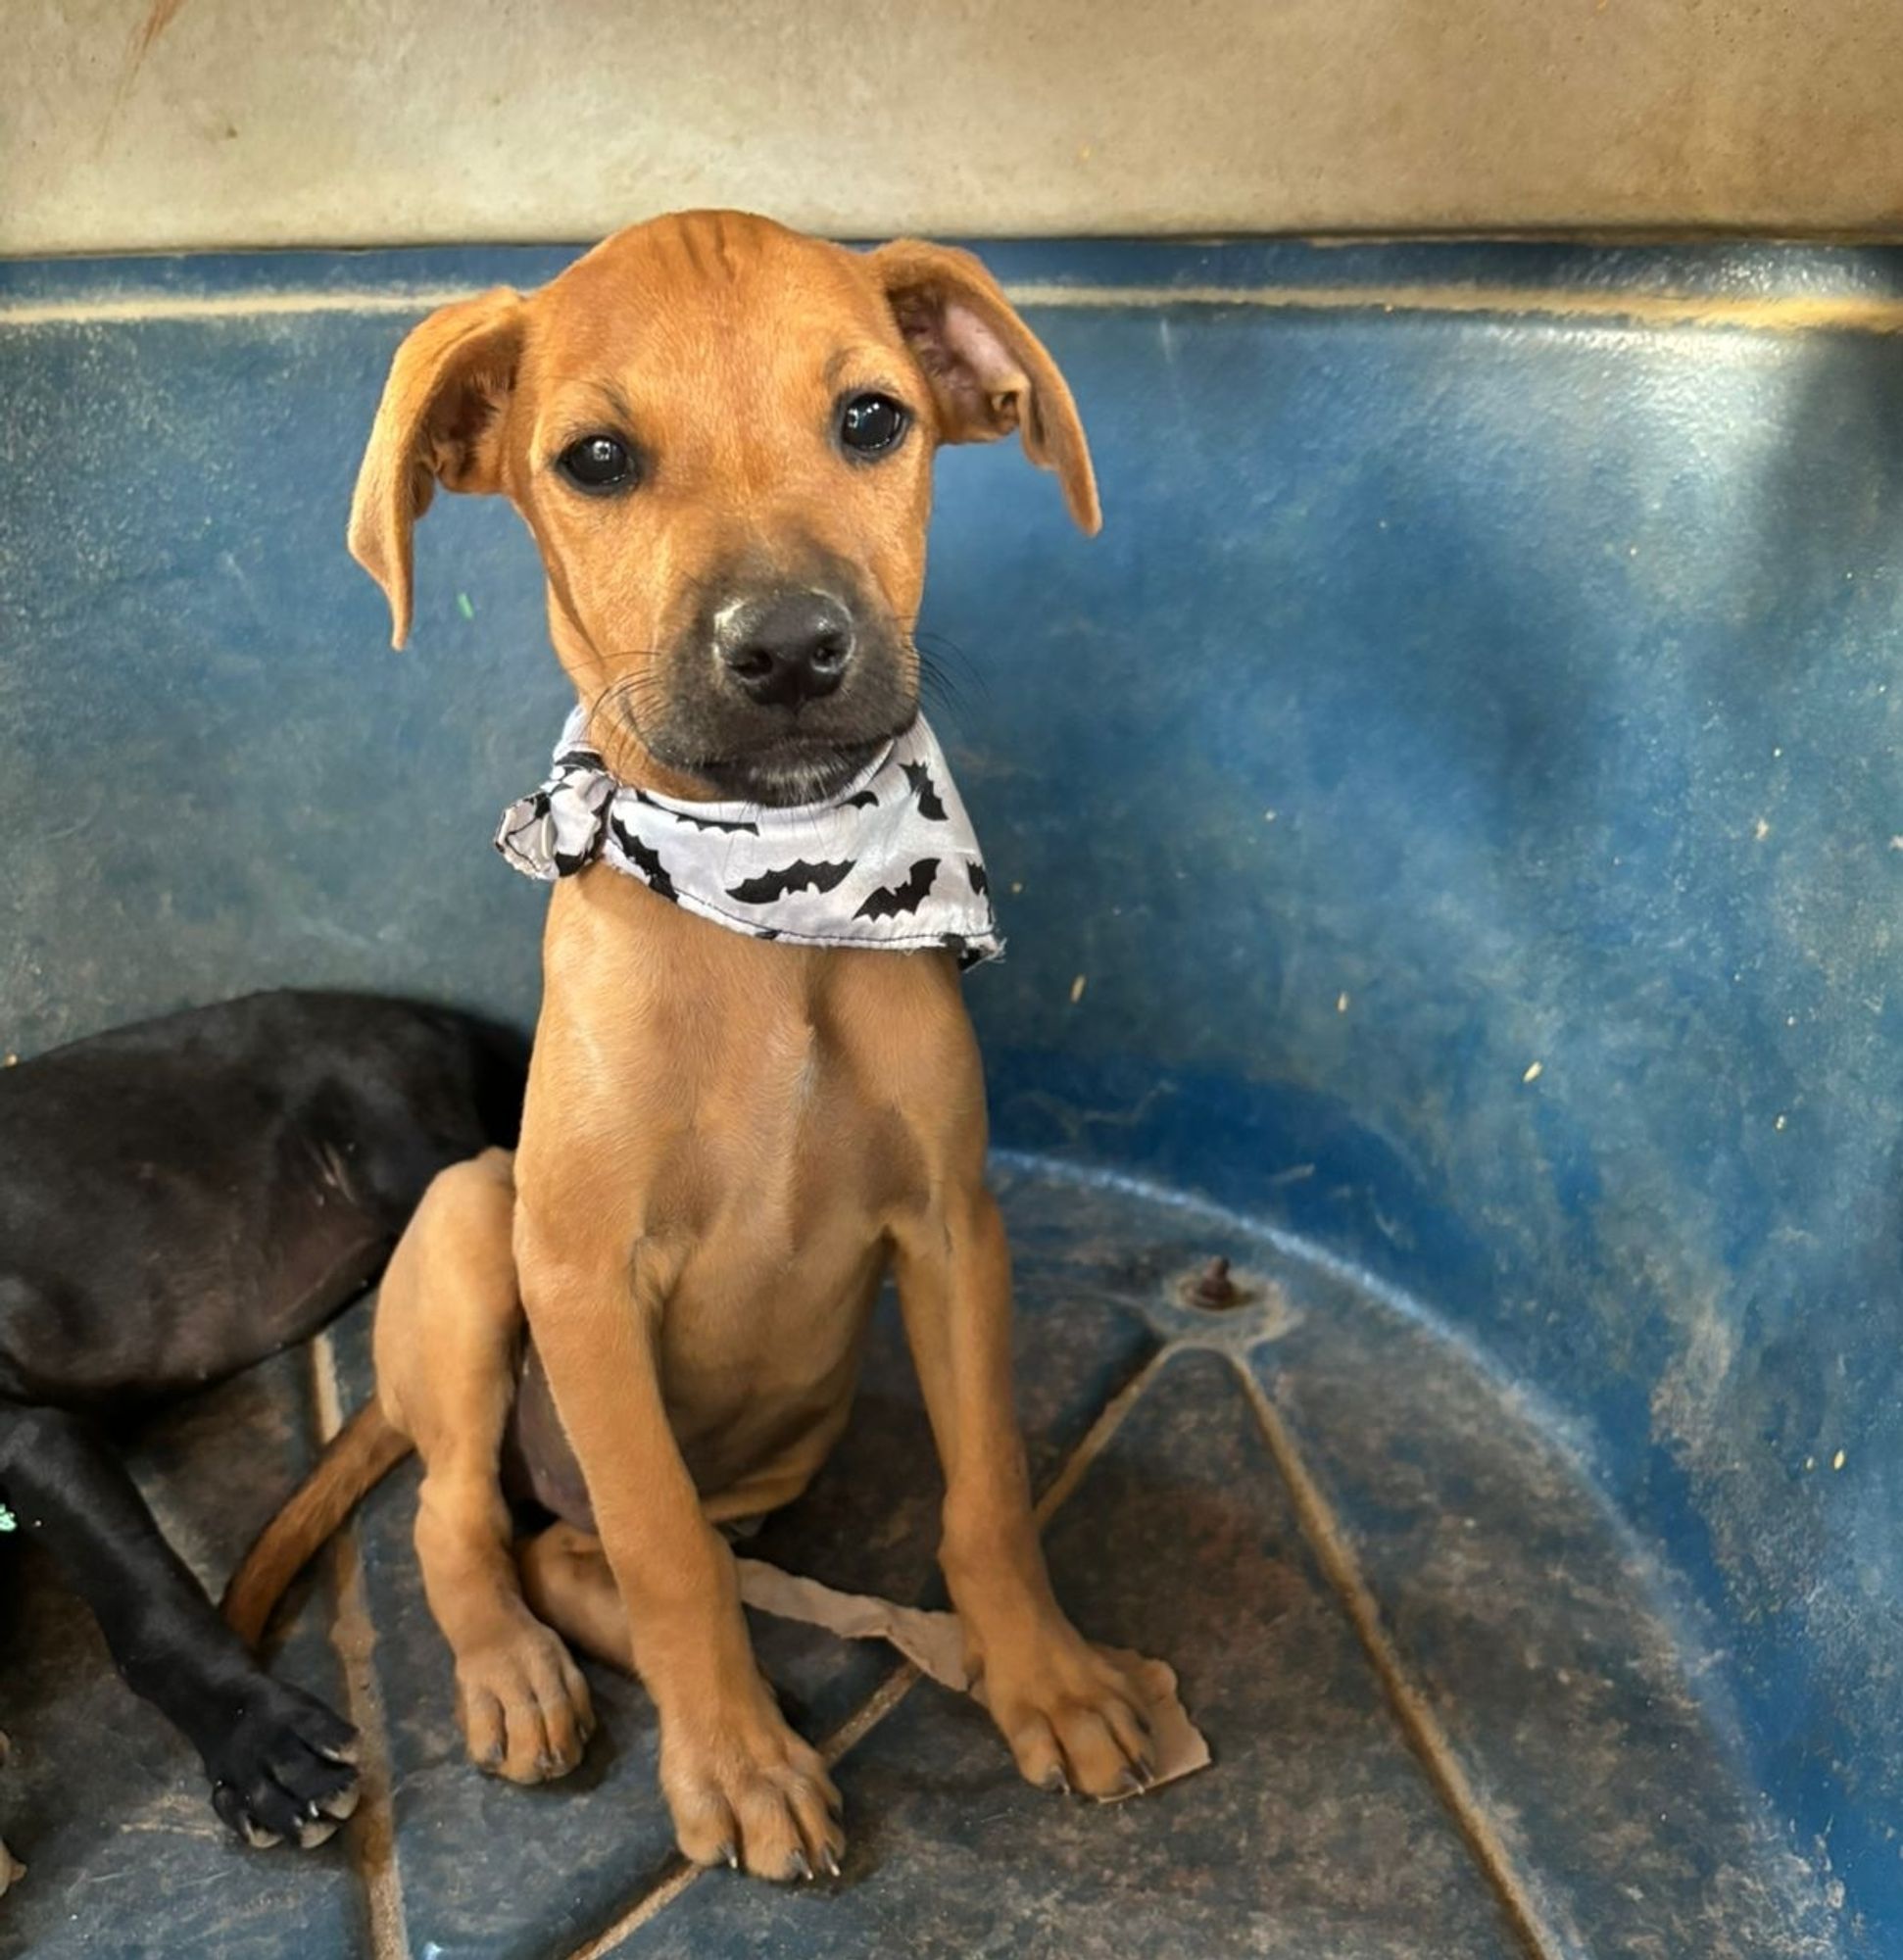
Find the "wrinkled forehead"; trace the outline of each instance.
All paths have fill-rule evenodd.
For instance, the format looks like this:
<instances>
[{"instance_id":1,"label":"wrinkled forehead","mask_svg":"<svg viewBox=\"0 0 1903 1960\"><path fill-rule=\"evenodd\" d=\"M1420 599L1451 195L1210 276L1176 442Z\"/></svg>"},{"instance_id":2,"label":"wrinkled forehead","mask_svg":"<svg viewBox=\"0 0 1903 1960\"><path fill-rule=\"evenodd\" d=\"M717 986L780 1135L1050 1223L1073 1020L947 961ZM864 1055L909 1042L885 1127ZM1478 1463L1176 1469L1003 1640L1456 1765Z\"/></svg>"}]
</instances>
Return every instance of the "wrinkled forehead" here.
<instances>
[{"instance_id":1,"label":"wrinkled forehead","mask_svg":"<svg viewBox=\"0 0 1903 1960\"><path fill-rule=\"evenodd\" d=\"M534 404L538 442L592 422L633 422L626 432L652 441L666 433L654 425L804 417L849 388L904 391L913 372L906 347L879 287L855 254L771 226L701 217L695 221L666 220L622 234L584 258L532 297L518 384Z\"/></svg>"}]
</instances>

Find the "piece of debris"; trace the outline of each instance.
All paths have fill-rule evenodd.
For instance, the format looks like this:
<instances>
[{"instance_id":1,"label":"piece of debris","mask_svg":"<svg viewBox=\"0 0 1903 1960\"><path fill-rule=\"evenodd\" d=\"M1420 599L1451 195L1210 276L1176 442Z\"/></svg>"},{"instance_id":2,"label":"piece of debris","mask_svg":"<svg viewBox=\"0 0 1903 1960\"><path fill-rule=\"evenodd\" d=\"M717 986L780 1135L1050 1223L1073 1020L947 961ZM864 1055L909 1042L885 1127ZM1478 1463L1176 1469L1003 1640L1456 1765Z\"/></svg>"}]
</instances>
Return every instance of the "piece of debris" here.
<instances>
[{"instance_id":1,"label":"piece of debris","mask_svg":"<svg viewBox=\"0 0 1903 1960\"><path fill-rule=\"evenodd\" d=\"M1081 974L1075 977L1071 986L1069 996L1070 1002L1074 1004L1080 1002L1084 995L1087 984L1087 977Z\"/></svg>"},{"instance_id":2,"label":"piece of debris","mask_svg":"<svg viewBox=\"0 0 1903 1960\"><path fill-rule=\"evenodd\" d=\"M1528 1066L1523 1075L1523 1083L1530 1084L1537 1080L1543 1072L1543 1063L1538 1060L1535 1060Z\"/></svg>"}]
</instances>

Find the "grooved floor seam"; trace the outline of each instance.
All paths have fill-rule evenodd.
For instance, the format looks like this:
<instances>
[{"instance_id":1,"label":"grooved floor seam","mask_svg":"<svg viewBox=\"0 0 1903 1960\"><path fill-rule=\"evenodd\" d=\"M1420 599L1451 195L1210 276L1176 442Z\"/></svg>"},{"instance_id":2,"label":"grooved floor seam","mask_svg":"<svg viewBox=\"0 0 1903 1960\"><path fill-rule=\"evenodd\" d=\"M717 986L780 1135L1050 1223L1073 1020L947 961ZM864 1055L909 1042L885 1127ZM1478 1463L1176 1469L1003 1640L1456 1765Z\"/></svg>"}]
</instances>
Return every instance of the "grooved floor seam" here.
<instances>
[{"instance_id":1,"label":"grooved floor seam","mask_svg":"<svg viewBox=\"0 0 1903 1960\"><path fill-rule=\"evenodd\" d=\"M1308 1466L1293 1436L1244 1357L1228 1357L1250 1404L1265 1443L1292 1499L1301 1533L1358 1638L1396 1721L1441 1803L1451 1817L1530 1960L1573 1960L1573 1949L1550 1926L1465 1770L1441 1723L1413 1680L1384 1624L1380 1605L1330 1501Z\"/></svg>"},{"instance_id":2,"label":"grooved floor seam","mask_svg":"<svg viewBox=\"0 0 1903 1960\"><path fill-rule=\"evenodd\" d=\"M353 1522L340 1533L329 1551L337 1604L330 1637L344 1671L348 1717L359 1733L361 1800L346 1839L350 1865L363 1889L373 1960L409 1960L410 1950L395 1825L387 1722L374 1663L376 1636L369 1610L356 1526ZM326 1444L343 1425L342 1401L333 1338L327 1331L315 1338L312 1361L319 1445Z\"/></svg>"}]
</instances>

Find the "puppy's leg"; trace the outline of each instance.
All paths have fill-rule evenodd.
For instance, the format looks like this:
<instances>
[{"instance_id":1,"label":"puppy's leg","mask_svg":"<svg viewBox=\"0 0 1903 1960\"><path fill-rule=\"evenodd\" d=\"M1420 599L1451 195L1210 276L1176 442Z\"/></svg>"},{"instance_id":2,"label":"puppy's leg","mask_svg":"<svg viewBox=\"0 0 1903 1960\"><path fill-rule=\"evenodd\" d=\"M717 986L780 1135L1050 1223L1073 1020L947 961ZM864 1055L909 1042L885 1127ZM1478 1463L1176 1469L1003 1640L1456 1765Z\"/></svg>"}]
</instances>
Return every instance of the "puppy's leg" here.
<instances>
[{"instance_id":1,"label":"puppy's leg","mask_svg":"<svg viewBox=\"0 0 1903 1960\"><path fill-rule=\"evenodd\" d=\"M1127 1793L1149 1775L1150 1749L1139 1690L1121 1664L1081 1638L1056 1603L1046 1572L1012 1402L1009 1252L994 1200L976 1183L895 1231L895 1267L903 1312L947 1482L940 1560L967 1641L967 1657L986 1703L1028 1781L1049 1788L1073 1788L1098 1797Z\"/></svg>"},{"instance_id":2,"label":"puppy's leg","mask_svg":"<svg viewBox=\"0 0 1903 1960\"><path fill-rule=\"evenodd\" d=\"M524 1301L556 1402L589 1488L604 1548L625 1609L635 1666L656 1703L660 1729L660 1779L683 1853L700 1865L738 1862L756 1875L781 1881L835 1869L845 1839L835 1815L839 1797L816 1752L788 1727L755 1662L740 1603L738 1580L727 1545L707 1518L669 1427L659 1377L657 1335L674 1265L667 1250L648 1243L595 1266L563 1256L563 1249L587 1245L586 1227L551 1233L524 1208L517 1218L516 1246Z\"/></svg>"},{"instance_id":3,"label":"puppy's leg","mask_svg":"<svg viewBox=\"0 0 1903 1960\"><path fill-rule=\"evenodd\" d=\"M516 1547L524 1596L537 1616L561 1633L574 1646L609 1664L632 1672L634 1666L627 1614L599 1538L560 1521Z\"/></svg>"},{"instance_id":4,"label":"puppy's leg","mask_svg":"<svg viewBox=\"0 0 1903 1960\"><path fill-rule=\"evenodd\" d=\"M512 1524L500 1483L500 1451L515 1389L514 1357L523 1328L511 1243L514 1194L506 1153L493 1152L442 1173L432 1184L386 1275L374 1331L379 1394L388 1414L414 1439L425 1465L414 1537L429 1606L455 1656L459 1719L471 1759L483 1768L521 1784L546 1781L575 1768L594 1724L587 1687L562 1642L524 1605L512 1549Z\"/></svg>"},{"instance_id":5,"label":"puppy's leg","mask_svg":"<svg viewBox=\"0 0 1903 1960\"><path fill-rule=\"evenodd\" d=\"M0 1489L22 1531L42 1540L96 1617L121 1674L137 1693L156 1704L198 1749L213 1782L213 1803L223 1820L255 1845L290 1838L305 1846L321 1842L356 1806L355 1772L348 1763L354 1731L319 1703L264 1673L216 1612L187 1568L167 1544L132 1481L109 1447L85 1423L65 1411L0 1405Z\"/></svg>"}]
</instances>

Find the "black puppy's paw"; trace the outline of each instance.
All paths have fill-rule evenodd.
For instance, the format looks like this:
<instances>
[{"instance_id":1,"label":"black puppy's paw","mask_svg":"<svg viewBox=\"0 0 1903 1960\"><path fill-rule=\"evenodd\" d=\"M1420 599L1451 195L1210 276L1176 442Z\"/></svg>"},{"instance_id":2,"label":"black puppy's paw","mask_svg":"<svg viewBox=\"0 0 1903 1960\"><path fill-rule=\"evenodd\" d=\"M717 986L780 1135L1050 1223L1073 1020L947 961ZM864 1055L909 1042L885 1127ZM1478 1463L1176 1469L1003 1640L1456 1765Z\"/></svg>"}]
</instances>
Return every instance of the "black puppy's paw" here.
<instances>
[{"instance_id":1,"label":"black puppy's paw","mask_svg":"<svg viewBox=\"0 0 1903 1960\"><path fill-rule=\"evenodd\" d=\"M224 1731L203 1755L213 1783L212 1800L219 1817L250 1845L263 1849L289 1839L301 1849L320 1845L355 1810L359 1796L355 1730L314 1698L262 1675L249 1685Z\"/></svg>"}]
</instances>

